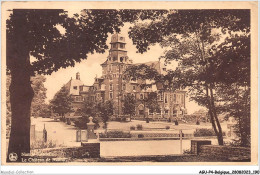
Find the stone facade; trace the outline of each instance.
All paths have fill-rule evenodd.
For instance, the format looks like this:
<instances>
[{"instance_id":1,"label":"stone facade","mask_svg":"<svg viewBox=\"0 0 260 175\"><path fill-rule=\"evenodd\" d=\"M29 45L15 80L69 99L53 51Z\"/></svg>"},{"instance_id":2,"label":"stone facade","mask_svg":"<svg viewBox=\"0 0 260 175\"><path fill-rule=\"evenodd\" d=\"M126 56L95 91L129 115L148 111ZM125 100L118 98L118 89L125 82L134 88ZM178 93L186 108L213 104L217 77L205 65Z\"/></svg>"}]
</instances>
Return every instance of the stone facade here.
<instances>
[{"instance_id":1,"label":"stone facade","mask_svg":"<svg viewBox=\"0 0 260 175\"><path fill-rule=\"evenodd\" d=\"M137 102L136 107L136 115L132 118L142 118L147 117L160 120L161 118L166 120L170 118L172 119L180 118L186 113L185 98L185 91L181 90L173 91L168 90L164 90L160 84L155 84L154 82L146 80L139 80L134 81L129 79L122 74L129 66L135 65L131 59L127 55L126 45L125 41L125 37L118 34L113 34L111 40L111 47L106 61L102 65L102 77L96 77L92 86L87 86L82 83L79 76L78 72L76 76L76 80L71 79L67 84L74 99L74 104L75 110L81 107L83 100L87 100L94 103L103 102L110 100L114 102L114 117L122 117L123 113L122 109L123 103L122 101L127 94L131 94L135 97ZM159 113L153 114L149 113L149 109L145 107L143 100L151 92L156 92L158 95L158 101L161 109ZM143 63L155 69L162 74L166 72L166 68L161 65L160 61L151 62ZM138 85L142 83L147 85L147 88L143 89Z\"/></svg>"}]
</instances>

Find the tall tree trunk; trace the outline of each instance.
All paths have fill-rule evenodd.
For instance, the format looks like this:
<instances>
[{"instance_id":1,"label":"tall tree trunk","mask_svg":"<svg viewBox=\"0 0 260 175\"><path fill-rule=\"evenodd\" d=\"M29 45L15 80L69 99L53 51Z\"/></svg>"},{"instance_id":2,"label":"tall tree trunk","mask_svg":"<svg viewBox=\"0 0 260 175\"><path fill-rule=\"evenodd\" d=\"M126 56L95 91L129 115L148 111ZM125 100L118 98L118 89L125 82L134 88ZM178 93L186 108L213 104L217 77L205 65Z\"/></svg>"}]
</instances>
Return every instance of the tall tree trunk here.
<instances>
[{"instance_id":1,"label":"tall tree trunk","mask_svg":"<svg viewBox=\"0 0 260 175\"><path fill-rule=\"evenodd\" d=\"M30 153L30 112L31 104L33 96L33 90L31 86L30 76L31 74L30 67L29 52L27 48L26 37L25 33L28 32L26 28L26 15L18 10L14 11L14 37L16 38L16 42L13 46L7 45L7 50L11 63L12 67L10 67L11 75L11 84L9 88L10 92L10 99L12 115L11 124L11 130L8 151L7 158L7 162L14 161L17 156L17 162L21 161L21 153ZM11 54L8 47L13 47ZM11 159L11 154L13 156Z\"/></svg>"},{"instance_id":2,"label":"tall tree trunk","mask_svg":"<svg viewBox=\"0 0 260 175\"><path fill-rule=\"evenodd\" d=\"M224 143L223 139L222 130L220 123L217 116L214 102L214 99L212 87L210 87L206 86L206 94L208 101L208 105L209 113L213 129L217 136L218 141L219 145L223 145Z\"/></svg>"},{"instance_id":3,"label":"tall tree trunk","mask_svg":"<svg viewBox=\"0 0 260 175\"><path fill-rule=\"evenodd\" d=\"M211 84L210 87L210 93L211 105L213 113L214 118L216 123L217 129L218 127L218 132L216 133L218 138L218 141L219 145L224 145L223 137L222 128L219 121L216 110L214 97L213 88Z\"/></svg>"}]
</instances>

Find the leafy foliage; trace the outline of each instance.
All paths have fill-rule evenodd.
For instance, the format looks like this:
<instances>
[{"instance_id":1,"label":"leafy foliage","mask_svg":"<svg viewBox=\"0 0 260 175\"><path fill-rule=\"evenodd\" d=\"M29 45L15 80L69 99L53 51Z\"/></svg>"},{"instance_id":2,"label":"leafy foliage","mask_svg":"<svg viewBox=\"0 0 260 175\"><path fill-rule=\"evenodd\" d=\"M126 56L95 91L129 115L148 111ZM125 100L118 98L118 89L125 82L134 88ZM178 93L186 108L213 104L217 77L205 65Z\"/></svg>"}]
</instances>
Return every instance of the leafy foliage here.
<instances>
[{"instance_id":1,"label":"leafy foliage","mask_svg":"<svg viewBox=\"0 0 260 175\"><path fill-rule=\"evenodd\" d=\"M221 112L220 101L224 102L216 88L223 85L227 86L235 83L241 86L248 86L250 83L250 12L247 10L173 10L159 20L148 23L140 23L131 28L129 35L139 52L142 53L148 50L150 45L157 43L168 50L165 53L160 59L164 59L167 65L173 61L178 61L179 65L176 70L168 73L168 75L172 75L172 79L178 85L174 88L182 87L183 88L188 88L192 99L199 104L208 108L210 118L215 132L218 137L219 144L222 145L223 143L222 129L218 117Z\"/></svg>"},{"instance_id":2,"label":"leafy foliage","mask_svg":"<svg viewBox=\"0 0 260 175\"><path fill-rule=\"evenodd\" d=\"M196 131L194 131L194 135L195 137L206 136L216 136L216 135L213 129L208 129L202 128L200 129L196 129Z\"/></svg>"},{"instance_id":3,"label":"leafy foliage","mask_svg":"<svg viewBox=\"0 0 260 175\"><path fill-rule=\"evenodd\" d=\"M31 115L37 117L41 115L39 114L43 114L44 111L47 112L46 108L48 108L47 105L46 103L45 105L46 93L47 89L44 87L44 83L46 80L46 78L45 77L41 75L38 75L31 78L32 83L32 87L34 91L34 95L31 106Z\"/></svg>"},{"instance_id":4,"label":"leafy foliage","mask_svg":"<svg viewBox=\"0 0 260 175\"><path fill-rule=\"evenodd\" d=\"M136 101L135 97L129 94L127 94L124 99L123 102L123 114L130 115L130 120L131 118L131 116L135 115L135 109Z\"/></svg>"},{"instance_id":5,"label":"leafy foliage","mask_svg":"<svg viewBox=\"0 0 260 175\"><path fill-rule=\"evenodd\" d=\"M64 85L55 95L53 99L50 101L51 107L54 112L60 114L58 115L64 116L66 113L71 112L72 112L72 106L71 104L73 100L72 99L69 93L69 91Z\"/></svg>"},{"instance_id":6,"label":"leafy foliage","mask_svg":"<svg viewBox=\"0 0 260 175\"><path fill-rule=\"evenodd\" d=\"M56 71L60 68L64 68L75 65L75 63L87 58L87 54L100 53L104 53L108 46L105 44L109 33L120 32L120 27L124 26L124 22L133 22L142 19L142 20L149 19L155 19L168 11L163 10L113 10L115 9L107 10L92 10L88 9L82 10L80 14L76 14L72 17L68 17L67 13L63 10L16 10L16 13L22 15L26 18L26 23L22 25L27 33L23 33L24 43L26 46L27 52L37 60L32 62L31 73L36 72L40 74L50 74L54 71ZM8 44L7 65L11 70L15 62L13 52L14 54L16 38L13 36L14 31L14 18L19 18L19 16L12 14L7 22L7 40ZM60 32L62 27L65 33Z\"/></svg>"},{"instance_id":7,"label":"leafy foliage","mask_svg":"<svg viewBox=\"0 0 260 175\"><path fill-rule=\"evenodd\" d=\"M105 125L105 128L107 123L107 122L112 115L113 115L114 109L113 105L113 101L109 101L111 100L104 102L103 102L98 103L97 105L97 109L99 112L99 114L98 114L102 119L102 120Z\"/></svg>"},{"instance_id":8,"label":"leafy foliage","mask_svg":"<svg viewBox=\"0 0 260 175\"><path fill-rule=\"evenodd\" d=\"M100 133L100 138L131 138L131 134L129 132L117 131L109 131L105 133Z\"/></svg>"},{"instance_id":9,"label":"leafy foliage","mask_svg":"<svg viewBox=\"0 0 260 175\"><path fill-rule=\"evenodd\" d=\"M143 130L143 126L141 124L137 124L136 127L137 130Z\"/></svg>"},{"instance_id":10,"label":"leafy foliage","mask_svg":"<svg viewBox=\"0 0 260 175\"><path fill-rule=\"evenodd\" d=\"M152 92L148 93L147 97L145 97L145 100L144 98L146 106L149 108L150 113L159 112L160 110L159 104L158 102L157 93L155 92Z\"/></svg>"}]
</instances>

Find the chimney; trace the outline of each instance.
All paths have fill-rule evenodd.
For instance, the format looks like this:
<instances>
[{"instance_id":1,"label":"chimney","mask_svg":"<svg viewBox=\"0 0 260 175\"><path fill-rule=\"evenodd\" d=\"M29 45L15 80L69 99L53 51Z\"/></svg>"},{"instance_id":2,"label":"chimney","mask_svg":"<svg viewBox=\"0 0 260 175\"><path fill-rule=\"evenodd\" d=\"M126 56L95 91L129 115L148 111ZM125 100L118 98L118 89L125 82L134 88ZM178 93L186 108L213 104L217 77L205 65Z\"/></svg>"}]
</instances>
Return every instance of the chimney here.
<instances>
[{"instance_id":1,"label":"chimney","mask_svg":"<svg viewBox=\"0 0 260 175\"><path fill-rule=\"evenodd\" d=\"M78 71L76 74L76 79L79 80L80 80L80 73Z\"/></svg>"}]
</instances>

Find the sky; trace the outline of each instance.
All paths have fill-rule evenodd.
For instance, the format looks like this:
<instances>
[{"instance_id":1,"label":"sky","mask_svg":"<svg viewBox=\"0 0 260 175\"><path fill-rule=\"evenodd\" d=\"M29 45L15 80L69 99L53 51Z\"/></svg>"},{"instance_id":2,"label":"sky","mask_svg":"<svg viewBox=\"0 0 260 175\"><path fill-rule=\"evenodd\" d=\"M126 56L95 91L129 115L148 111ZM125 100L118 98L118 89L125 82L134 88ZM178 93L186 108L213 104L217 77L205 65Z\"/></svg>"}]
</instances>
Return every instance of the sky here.
<instances>
[{"instance_id":1,"label":"sky","mask_svg":"<svg viewBox=\"0 0 260 175\"><path fill-rule=\"evenodd\" d=\"M44 85L47 89L47 97L46 102L52 99L57 91L72 78L75 79L76 77L76 73L79 72L80 74L80 78L85 85L93 85L95 76L101 77L102 73L102 69L101 65L106 59L108 55L108 50L103 54L98 54L96 53L88 55L87 59L80 62L81 63L76 63L74 67L68 67L65 69L60 69L56 72L54 72L50 75L46 76L46 81ZM142 54L138 53L136 47L132 44L132 40L128 36L128 29L130 26L130 24L125 24L121 29L120 35L121 33L125 37L126 41L126 48L128 52L128 57L133 60L133 63L142 63L150 61L158 61L158 58L164 54L164 49L159 46L159 44L150 47L150 50ZM189 97L186 97L186 106L189 114L190 114L202 108L192 101L189 101ZM107 40L107 44L110 48L111 33Z\"/></svg>"}]
</instances>

